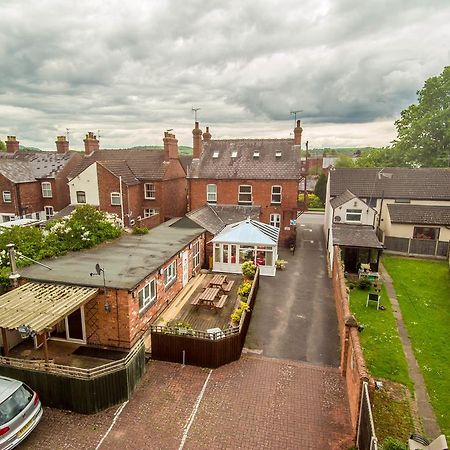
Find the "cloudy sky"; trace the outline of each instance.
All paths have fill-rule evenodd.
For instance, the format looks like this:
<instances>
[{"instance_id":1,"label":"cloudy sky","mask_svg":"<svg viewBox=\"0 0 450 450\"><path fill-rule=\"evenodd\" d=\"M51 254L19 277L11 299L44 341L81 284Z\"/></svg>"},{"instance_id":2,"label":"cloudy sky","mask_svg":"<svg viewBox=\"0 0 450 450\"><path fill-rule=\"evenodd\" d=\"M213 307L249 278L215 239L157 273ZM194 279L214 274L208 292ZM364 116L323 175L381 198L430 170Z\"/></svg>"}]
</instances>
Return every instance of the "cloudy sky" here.
<instances>
[{"instance_id":1,"label":"cloudy sky","mask_svg":"<svg viewBox=\"0 0 450 450\"><path fill-rule=\"evenodd\" d=\"M54 138L70 129L71 148L81 148L85 132L100 130L102 147L126 147L134 145L161 144L164 130L173 128L181 144L192 145L193 106L198 107L201 126L210 125L213 137L288 137L293 127L292 110L300 110L305 139L313 146L386 145L395 137L394 122L401 110L416 100L416 92L428 77L439 74L449 62L450 24L450 2L446 0L253 0L167 0L99 1L16 0L0 2L0 109L0 140L13 133L25 145L54 149Z\"/></svg>"}]
</instances>

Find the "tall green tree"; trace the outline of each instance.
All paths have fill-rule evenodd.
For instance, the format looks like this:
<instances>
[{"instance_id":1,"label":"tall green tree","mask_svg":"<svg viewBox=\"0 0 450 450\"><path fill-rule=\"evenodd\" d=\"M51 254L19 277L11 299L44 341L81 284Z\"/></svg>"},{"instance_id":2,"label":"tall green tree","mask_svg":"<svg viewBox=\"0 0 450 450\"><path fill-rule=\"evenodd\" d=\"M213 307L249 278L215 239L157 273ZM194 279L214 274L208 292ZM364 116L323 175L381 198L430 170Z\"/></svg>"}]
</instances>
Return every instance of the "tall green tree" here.
<instances>
[{"instance_id":1,"label":"tall green tree","mask_svg":"<svg viewBox=\"0 0 450 450\"><path fill-rule=\"evenodd\" d=\"M4 152L6 151L6 147L5 143L1 140L0 141L0 152Z\"/></svg>"},{"instance_id":2,"label":"tall green tree","mask_svg":"<svg viewBox=\"0 0 450 450\"><path fill-rule=\"evenodd\" d=\"M346 155L342 155L335 161L334 166L337 168L345 168L343 167L350 168L355 167L355 164L352 158Z\"/></svg>"},{"instance_id":3,"label":"tall green tree","mask_svg":"<svg viewBox=\"0 0 450 450\"><path fill-rule=\"evenodd\" d=\"M400 119L395 122L398 135L392 146L393 157L398 157L406 166L443 167L449 165L450 149L450 66L446 66L440 75L429 78L425 83L423 88L418 93L418 104L414 104L402 111Z\"/></svg>"},{"instance_id":4,"label":"tall green tree","mask_svg":"<svg viewBox=\"0 0 450 450\"><path fill-rule=\"evenodd\" d=\"M318 197L319 197L323 205L324 204L325 204L326 197L326 193L327 177L323 174L321 174L318 179L315 187L314 194Z\"/></svg>"}]
</instances>

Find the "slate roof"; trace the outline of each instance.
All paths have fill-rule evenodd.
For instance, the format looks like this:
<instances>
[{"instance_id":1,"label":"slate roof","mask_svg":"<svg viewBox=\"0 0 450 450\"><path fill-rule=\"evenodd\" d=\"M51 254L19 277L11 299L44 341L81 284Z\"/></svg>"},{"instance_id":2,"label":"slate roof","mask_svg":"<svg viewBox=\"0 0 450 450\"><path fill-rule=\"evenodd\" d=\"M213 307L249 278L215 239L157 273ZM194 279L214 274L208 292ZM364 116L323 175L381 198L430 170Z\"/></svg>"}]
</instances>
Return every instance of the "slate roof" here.
<instances>
[{"instance_id":1,"label":"slate roof","mask_svg":"<svg viewBox=\"0 0 450 450\"><path fill-rule=\"evenodd\" d=\"M139 181L133 173L126 161L118 160L114 160L112 161L98 161L97 164L99 164L109 171L117 177L121 176L123 182L127 185L139 184Z\"/></svg>"},{"instance_id":2,"label":"slate roof","mask_svg":"<svg viewBox=\"0 0 450 450\"><path fill-rule=\"evenodd\" d=\"M299 180L301 176L301 170L299 153L293 149L294 139L237 139L233 140L213 140L203 143L203 151L199 159L193 159L188 174L188 178L219 179L286 179ZM281 157L276 157L276 152L281 152ZM260 152L258 157L253 156L255 152ZM236 157L232 157L232 152L236 152ZM212 156L216 153L217 157Z\"/></svg>"},{"instance_id":3,"label":"slate roof","mask_svg":"<svg viewBox=\"0 0 450 450\"><path fill-rule=\"evenodd\" d=\"M114 168L115 174L130 178L129 170L137 180L159 180L163 179L169 163L164 160L164 150L141 148L139 149L102 149L94 152L89 156L85 156L79 165L69 174L69 179L73 179L82 172L94 162L108 162L110 168ZM120 169L123 168L123 173Z\"/></svg>"},{"instance_id":4,"label":"slate roof","mask_svg":"<svg viewBox=\"0 0 450 450\"><path fill-rule=\"evenodd\" d=\"M0 153L0 171L12 181L16 183L21 183L33 181L44 178L55 178L58 172L68 163L75 152L68 152L63 154L54 152L24 152L19 151L13 154ZM8 175L2 171L8 171Z\"/></svg>"},{"instance_id":5,"label":"slate roof","mask_svg":"<svg viewBox=\"0 0 450 450\"><path fill-rule=\"evenodd\" d=\"M330 200L330 204L332 207L334 209L346 203L356 197L353 193L348 190L346 190L346 191Z\"/></svg>"},{"instance_id":6,"label":"slate roof","mask_svg":"<svg viewBox=\"0 0 450 450\"><path fill-rule=\"evenodd\" d=\"M220 205L206 205L186 214L190 219L214 235L220 232L226 225L242 221L248 218L257 220L260 216L260 207L256 206L230 205Z\"/></svg>"},{"instance_id":7,"label":"slate roof","mask_svg":"<svg viewBox=\"0 0 450 450\"><path fill-rule=\"evenodd\" d=\"M180 154L179 156L180 162L186 174L188 173L189 167L192 161L193 157L194 156L190 155Z\"/></svg>"},{"instance_id":8,"label":"slate roof","mask_svg":"<svg viewBox=\"0 0 450 450\"><path fill-rule=\"evenodd\" d=\"M357 225L339 224L333 224L332 230L333 234L333 244L335 245L353 247L376 248L383 248L383 244L378 239L375 231L372 226Z\"/></svg>"},{"instance_id":9,"label":"slate roof","mask_svg":"<svg viewBox=\"0 0 450 450\"><path fill-rule=\"evenodd\" d=\"M23 278L34 281L57 283L90 287L104 287L102 278L88 275L94 270L97 263L101 264L105 271L106 287L132 290L149 275L158 269L204 231L201 227L192 227L178 226L179 218L168 221L152 229L145 235L139 235L125 234L118 239L81 252L72 252L67 255L42 261L42 262L53 269L49 270L37 264L22 268L19 271Z\"/></svg>"},{"instance_id":10,"label":"slate roof","mask_svg":"<svg viewBox=\"0 0 450 450\"><path fill-rule=\"evenodd\" d=\"M377 174L383 169L377 168L336 168L330 172L330 193L331 197L338 196L348 189L359 198L381 198L384 191L384 198L403 199L444 200L450 200L450 169L444 168L384 168L380 178ZM387 178L382 174L392 174L392 178Z\"/></svg>"},{"instance_id":11,"label":"slate roof","mask_svg":"<svg viewBox=\"0 0 450 450\"><path fill-rule=\"evenodd\" d=\"M394 223L415 224L432 225L439 225L450 226L450 206L440 206L405 204L387 204L391 222Z\"/></svg>"}]
</instances>

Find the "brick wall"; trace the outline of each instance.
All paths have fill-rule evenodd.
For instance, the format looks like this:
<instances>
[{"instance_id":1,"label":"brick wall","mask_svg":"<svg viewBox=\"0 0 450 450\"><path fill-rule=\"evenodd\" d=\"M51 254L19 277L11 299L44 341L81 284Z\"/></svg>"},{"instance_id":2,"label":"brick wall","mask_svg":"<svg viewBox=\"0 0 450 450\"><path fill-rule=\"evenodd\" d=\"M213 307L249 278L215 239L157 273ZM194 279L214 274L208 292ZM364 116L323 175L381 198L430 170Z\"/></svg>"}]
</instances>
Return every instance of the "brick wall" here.
<instances>
[{"instance_id":1,"label":"brick wall","mask_svg":"<svg viewBox=\"0 0 450 450\"><path fill-rule=\"evenodd\" d=\"M55 185L54 196L56 196L56 201L54 206L56 211L60 211L65 207L70 204L70 191L67 178L72 171L81 161L83 157L81 153L77 152L72 152L70 159L65 165L57 174L54 181Z\"/></svg>"},{"instance_id":2,"label":"brick wall","mask_svg":"<svg viewBox=\"0 0 450 450\"><path fill-rule=\"evenodd\" d=\"M89 344L126 348L131 348L136 341L147 331L150 325L181 290L183 273L181 252L187 251L189 265L188 269L189 279L193 274L193 245L198 239L200 243L200 263L198 267L202 267L204 260L204 233L181 250L157 270L144 279L131 293L126 290L108 289L107 296L102 292L85 307L85 314L86 332ZM157 293L156 302L140 313L139 308L139 291L154 278L156 282ZM177 272L175 281L166 287L164 283L164 275L159 272L176 260ZM109 304L110 312L105 312L105 302Z\"/></svg>"},{"instance_id":3,"label":"brick wall","mask_svg":"<svg viewBox=\"0 0 450 450\"><path fill-rule=\"evenodd\" d=\"M270 214L281 214L280 235L280 240L283 241L289 237L294 231L290 225L290 220L296 218L298 190L298 182L295 180L225 180L189 179L190 210L196 209L206 204L206 190L208 184L217 184L217 204L238 204L238 199L239 185L252 185L253 205L260 206L261 210L260 220L265 223L270 223ZM281 205L275 205L271 204L271 194L272 186L282 186L282 201ZM289 231L284 228L291 228Z\"/></svg>"},{"instance_id":4,"label":"brick wall","mask_svg":"<svg viewBox=\"0 0 450 450\"><path fill-rule=\"evenodd\" d=\"M350 409L352 425L355 431L357 426L359 411L362 385L364 381L369 381L369 377L362 351L359 339L356 320L351 314L349 303L349 298L345 282L344 273L341 258L341 252L339 247L335 245L332 273L333 292L338 320L338 325L341 343L341 358L340 369L342 374L345 378Z\"/></svg>"},{"instance_id":5,"label":"brick wall","mask_svg":"<svg viewBox=\"0 0 450 450\"><path fill-rule=\"evenodd\" d=\"M16 206L17 204L17 197L15 188L13 183L8 179L1 174L0 175L0 213L18 214L18 210ZM11 202L5 203L3 200L3 191L9 191L11 194Z\"/></svg>"}]
</instances>

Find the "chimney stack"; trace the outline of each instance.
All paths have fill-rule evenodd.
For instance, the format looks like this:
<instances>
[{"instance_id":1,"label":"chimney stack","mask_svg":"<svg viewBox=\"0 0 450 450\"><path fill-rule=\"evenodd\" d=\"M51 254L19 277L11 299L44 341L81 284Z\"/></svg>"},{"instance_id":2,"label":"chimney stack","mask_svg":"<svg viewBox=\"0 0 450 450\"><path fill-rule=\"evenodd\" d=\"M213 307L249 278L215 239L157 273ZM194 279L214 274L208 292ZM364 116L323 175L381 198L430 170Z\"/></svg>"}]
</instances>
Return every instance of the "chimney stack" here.
<instances>
[{"instance_id":1,"label":"chimney stack","mask_svg":"<svg viewBox=\"0 0 450 450\"><path fill-rule=\"evenodd\" d=\"M19 141L16 140L16 136L7 136L6 145L7 153L14 153L18 151L19 149Z\"/></svg>"},{"instance_id":2,"label":"chimney stack","mask_svg":"<svg viewBox=\"0 0 450 450\"><path fill-rule=\"evenodd\" d=\"M171 159L177 159L179 158L178 149L178 141L175 136L176 135L169 132L167 130L164 134L164 140L163 138L164 146L164 159L165 161L169 161Z\"/></svg>"},{"instance_id":3,"label":"chimney stack","mask_svg":"<svg viewBox=\"0 0 450 450\"><path fill-rule=\"evenodd\" d=\"M302 132L303 130L301 126L300 125L301 121L299 120L297 120L297 125L294 129L294 145L296 145L301 146L301 142Z\"/></svg>"},{"instance_id":4,"label":"chimney stack","mask_svg":"<svg viewBox=\"0 0 450 450\"><path fill-rule=\"evenodd\" d=\"M212 136L211 137L211 133L209 131L209 125L208 127L207 125L206 130L203 134L203 140L206 142L210 141Z\"/></svg>"},{"instance_id":5,"label":"chimney stack","mask_svg":"<svg viewBox=\"0 0 450 450\"><path fill-rule=\"evenodd\" d=\"M69 150L69 142L66 138L66 136L57 136L55 143L56 144L57 152L57 153L62 154L67 153Z\"/></svg>"},{"instance_id":6,"label":"chimney stack","mask_svg":"<svg viewBox=\"0 0 450 450\"><path fill-rule=\"evenodd\" d=\"M195 121L195 127L192 131L193 137L193 158L195 159L199 159L202 152L202 132L200 128L199 127L199 122Z\"/></svg>"},{"instance_id":7,"label":"chimney stack","mask_svg":"<svg viewBox=\"0 0 450 450\"><path fill-rule=\"evenodd\" d=\"M89 155L91 154L95 151L99 150L99 141L96 136L93 132L87 132L85 140L84 138L85 150L85 155Z\"/></svg>"}]
</instances>

